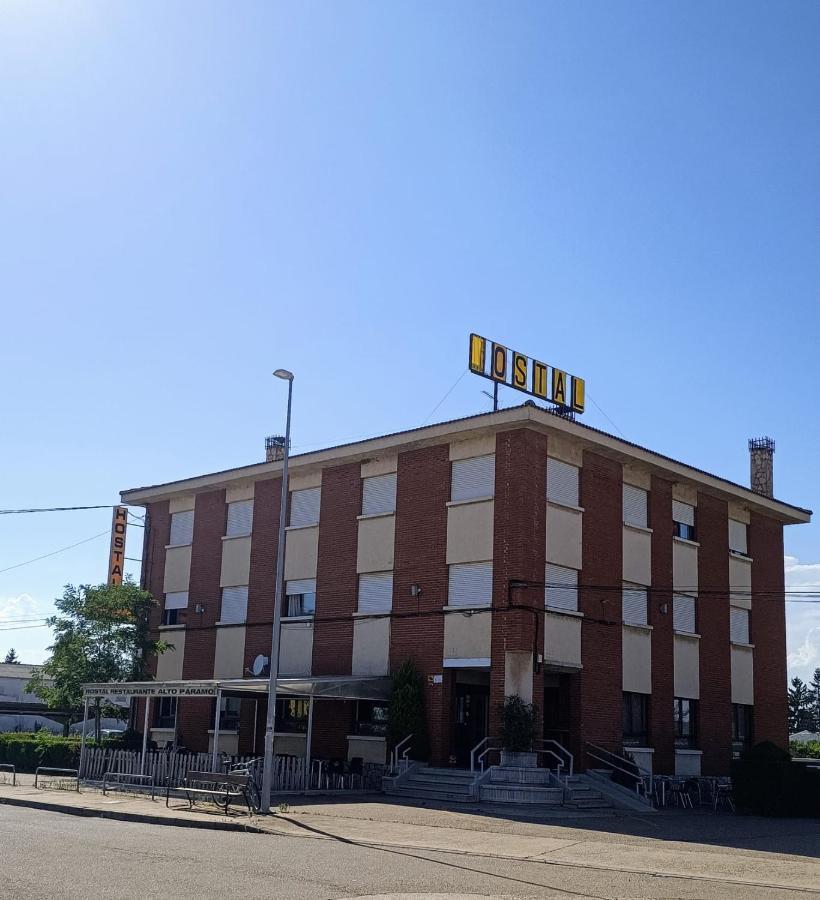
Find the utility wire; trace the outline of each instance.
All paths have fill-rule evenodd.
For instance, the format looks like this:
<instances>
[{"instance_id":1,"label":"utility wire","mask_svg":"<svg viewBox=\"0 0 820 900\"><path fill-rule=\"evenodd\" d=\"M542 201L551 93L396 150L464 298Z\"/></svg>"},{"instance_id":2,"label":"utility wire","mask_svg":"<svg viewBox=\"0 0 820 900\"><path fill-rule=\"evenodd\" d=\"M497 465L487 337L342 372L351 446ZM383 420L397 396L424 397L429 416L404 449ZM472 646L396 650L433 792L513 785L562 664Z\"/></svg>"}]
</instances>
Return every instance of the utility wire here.
<instances>
[{"instance_id":1,"label":"utility wire","mask_svg":"<svg viewBox=\"0 0 820 900\"><path fill-rule=\"evenodd\" d=\"M107 504L105 505L71 506L67 507L35 508L11 509L0 509L0 515L25 514L47 512L70 511L97 509L113 509L117 504Z\"/></svg>"},{"instance_id":2,"label":"utility wire","mask_svg":"<svg viewBox=\"0 0 820 900\"><path fill-rule=\"evenodd\" d=\"M0 569L0 573L7 572L56 555L96 539L111 532L108 528L106 530L75 543L29 560L22 562Z\"/></svg>"},{"instance_id":3,"label":"utility wire","mask_svg":"<svg viewBox=\"0 0 820 900\"><path fill-rule=\"evenodd\" d=\"M466 367L453 384L420 425L425 426L427 423L455 389L469 370Z\"/></svg>"},{"instance_id":4,"label":"utility wire","mask_svg":"<svg viewBox=\"0 0 820 900\"><path fill-rule=\"evenodd\" d=\"M617 425L607 414L603 409L594 399L588 391L586 396L600 412L610 423L622 437L626 440L628 439L622 430Z\"/></svg>"}]
</instances>

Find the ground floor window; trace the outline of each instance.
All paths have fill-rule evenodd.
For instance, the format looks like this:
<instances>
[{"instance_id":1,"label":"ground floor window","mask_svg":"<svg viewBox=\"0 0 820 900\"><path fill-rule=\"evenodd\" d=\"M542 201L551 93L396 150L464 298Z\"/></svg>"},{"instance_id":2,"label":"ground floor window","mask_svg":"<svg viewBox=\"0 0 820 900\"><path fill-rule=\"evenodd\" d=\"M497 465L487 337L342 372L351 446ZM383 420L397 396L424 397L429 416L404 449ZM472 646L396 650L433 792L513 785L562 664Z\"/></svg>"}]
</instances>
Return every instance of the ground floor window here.
<instances>
[{"instance_id":1,"label":"ground floor window","mask_svg":"<svg viewBox=\"0 0 820 900\"><path fill-rule=\"evenodd\" d=\"M623 744L630 746L647 746L649 729L648 722L649 712L648 695L630 692L623 692Z\"/></svg>"},{"instance_id":2,"label":"ground floor window","mask_svg":"<svg viewBox=\"0 0 820 900\"><path fill-rule=\"evenodd\" d=\"M175 724L177 704L177 698L173 697L161 697L156 700L155 727L166 729L174 728Z\"/></svg>"},{"instance_id":3,"label":"ground floor window","mask_svg":"<svg viewBox=\"0 0 820 900\"><path fill-rule=\"evenodd\" d=\"M241 699L232 697L222 697L220 707L220 730L229 731L239 731L240 721Z\"/></svg>"},{"instance_id":4,"label":"ground floor window","mask_svg":"<svg viewBox=\"0 0 820 900\"><path fill-rule=\"evenodd\" d=\"M753 707L749 705L737 704L732 704L732 751L738 754L752 746L753 738Z\"/></svg>"},{"instance_id":5,"label":"ground floor window","mask_svg":"<svg viewBox=\"0 0 820 900\"><path fill-rule=\"evenodd\" d=\"M373 701L358 700L356 704L356 710L354 728L354 733L358 735L385 736L387 732L387 706Z\"/></svg>"},{"instance_id":6,"label":"ground floor window","mask_svg":"<svg viewBox=\"0 0 820 900\"><path fill-rule=\"evenodd\" d=\"M697 736L697 700L685 698L674 698L674 712L675 746L681 748L696 748L698 743Z\"/></svg>"},{"instance_id":7,"label":"ground floor window","mask_svg":"<svg viewBox=\"0 0 820 900\"><path fill-rule=\"evenodd\" d=\"M275 731L280 732L286 732L303 733L307 732L309 708L309 700L304 698L278 698L276 702L276 720Z\"/></svg>"}]
</instances>

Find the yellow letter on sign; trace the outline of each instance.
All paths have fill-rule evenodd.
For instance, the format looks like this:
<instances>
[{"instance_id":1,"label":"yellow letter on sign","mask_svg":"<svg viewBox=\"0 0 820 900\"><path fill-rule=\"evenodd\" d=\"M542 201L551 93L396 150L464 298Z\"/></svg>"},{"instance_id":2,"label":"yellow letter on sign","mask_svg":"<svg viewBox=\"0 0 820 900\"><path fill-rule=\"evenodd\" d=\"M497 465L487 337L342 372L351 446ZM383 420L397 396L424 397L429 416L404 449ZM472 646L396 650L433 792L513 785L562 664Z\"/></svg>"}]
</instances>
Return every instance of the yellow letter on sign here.
<instances>
[{"instance_id":1,"label":"yellow letter on sign","mask_svg":"<svg viewBox=\"0 0 820 900\"><path fill-rule=\"evenodd\" d=\"M552 401L562 405L566 405L566 381L567 375L564 371L553 368L552 373Z\"/></svg>"},{"instance_id":2,"label":"yellow letter on sign","mask_svg":"<svg viewBox=\"0 0 820 900\"><path fill-rule=\"evenodd\" d=\"M469 368L472 372L483 375L484 374L485 366L486 340L475 334L470 334Z\"/></svg>"},{"instance_id":3,"label":"yellow letter on sign","mask_svg":"<svg viewBox=\"0 0 820 900\"><path fill-rule=\"evenodd\" d=\"M547 388L547 365L533 359L532 386L531 391L536 396L546 400L548 395Z\"/></svg>"},{"instance_id":4,"label":"yellow letter on sign","mask_svg":"<svg viewBox=\"0 0 820 900\"><path fill-rule=\"evenodd\" d=\"M123 506L116 506L113 513L108 578L108 585L120 585L123 580L125 545L128 509Z\"/></svg>"},{"instance_id":5,"label":"yellow letter on sign","mask_svg":"<svg viewBox=\"0 0 820 900\"><path fill-rule=\"evenodd\" d=\"M503 382L506 380L507 364L507 348L499 344L493 343L491 353L491 377L495 380Z\"/></svg>"},{"instance_id":6,"label":"yellow letter on sign","mask_svg":"<svg viewBox=\"0 0 820 900\"><path fill-rule=\"evenodd\" d=\"M512 383L515 388L525 391L527 390L527 357L517 352L513 352Z\"/></svg>"},{"instance_id":7,"label":"yellow letter on sign","mask_svg":"<svg viewBox=\"0 0 820 900\"><path fill-rule=\"evenodd\" d=\"M572 400L572 409L577 412L583 412L585 407L585 384L584 379L574 376L571 377Z\"/></svg>"}]
</instances>

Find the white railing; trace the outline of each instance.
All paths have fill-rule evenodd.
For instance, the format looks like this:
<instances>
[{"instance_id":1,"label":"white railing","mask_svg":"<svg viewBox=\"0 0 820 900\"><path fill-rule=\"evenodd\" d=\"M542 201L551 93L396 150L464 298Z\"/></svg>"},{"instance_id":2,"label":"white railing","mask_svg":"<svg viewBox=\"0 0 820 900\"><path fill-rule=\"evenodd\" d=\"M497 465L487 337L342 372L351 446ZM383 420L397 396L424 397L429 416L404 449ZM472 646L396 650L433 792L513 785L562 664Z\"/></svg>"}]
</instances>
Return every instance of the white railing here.
<instances>
[{"instance_id":1,"label":"white railing","mask_svg":"<svg viewBox=\"0 0 820 900\"><path fill-rule=\"evenodd\" d=\"M592 743L588 742L585 745L586 755L602 763L607 767L622 773L635 781L634 789L638 796L642 796L645 800L649 799L648 794L652 781L652 775L632 761L627 760L615 753ZM630 764L633 768L629 768Z\"/></svg>"},{"instance_id":2,"label":"white railing","mask_svg":"<svg viewBox=\"0 0 820 900\"><path fill-rule=\"evenodd\" d=\"M570 777L574 775L574 758L572 753L556 740L552 739L543 739L541 743L554 746L558 751L564 761L564 765L567 770L567 776Z\"/></svg>"},{"instance_id":3,"label":"white railing","mask_svg":"<svg viewBox=\"0 0 820 900\"><path fill-rule=\"evenodd\" d=\"M409 760L408 756L410 751L409 743L415 735L412 732L396 744L391 754L391 771L394 775L401 774L401 772L406 770L409 764Z\"/></svg>"},{"instance_id":4,"label":"white railing","mask_svg":"<svg viewBox=\"0 0 820 900\"><path fill-rule=\"evenodd\" d=\"M487 736L472 748L470 755L470 772L475 772L478 763L479 772L483 773L485 768L485 760L490 752L502 750L501 739ZM544 741L544 743L554 743L569 756L570 769L567 775L561 774L565 766L565 760L556 752L550 749L542 749L536 748L530 751L540 756L552 757L556 762L555 771L549 766L545 766L556 780L559 786L565 786L572 771L573 760L571 754L555 741Z\"/></svg>"}]
</instances>

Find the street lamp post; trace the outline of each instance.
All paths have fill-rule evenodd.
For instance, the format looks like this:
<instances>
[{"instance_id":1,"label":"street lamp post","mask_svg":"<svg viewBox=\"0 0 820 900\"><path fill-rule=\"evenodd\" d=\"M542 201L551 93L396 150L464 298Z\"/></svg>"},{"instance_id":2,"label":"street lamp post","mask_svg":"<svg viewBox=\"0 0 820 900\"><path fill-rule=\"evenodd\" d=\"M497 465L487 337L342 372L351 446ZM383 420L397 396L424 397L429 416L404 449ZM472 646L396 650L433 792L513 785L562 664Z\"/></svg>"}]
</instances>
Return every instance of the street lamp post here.
<instances>
[{"instance_id":1,"label":"street lamp post","mask_svg":"<svg viewBox=\"0 0 820 900\"><path fill-rule=\"evenodd\" d=\"M267 814L270 809L270 798L272 786L276 696L276 689L279 667L279 655L283 590L285 535L285 525L288 491L288 474L292 391L294 375L287 370L278 369L272 374L288 382L288 395L280 503L276 569L275 596L273 615L272 638L269 669L268 703L264 744L264 761L260 811Z\"/></svg>"}]
</instances>

